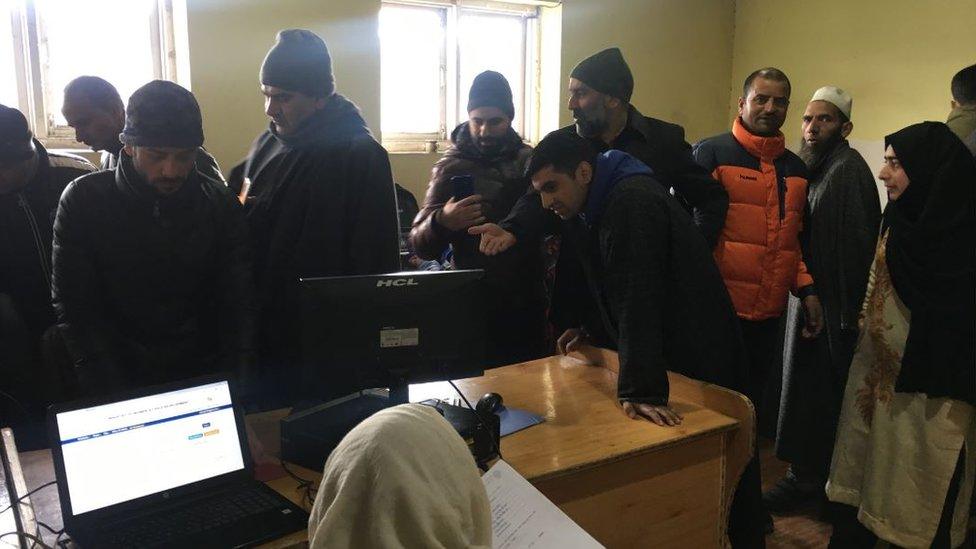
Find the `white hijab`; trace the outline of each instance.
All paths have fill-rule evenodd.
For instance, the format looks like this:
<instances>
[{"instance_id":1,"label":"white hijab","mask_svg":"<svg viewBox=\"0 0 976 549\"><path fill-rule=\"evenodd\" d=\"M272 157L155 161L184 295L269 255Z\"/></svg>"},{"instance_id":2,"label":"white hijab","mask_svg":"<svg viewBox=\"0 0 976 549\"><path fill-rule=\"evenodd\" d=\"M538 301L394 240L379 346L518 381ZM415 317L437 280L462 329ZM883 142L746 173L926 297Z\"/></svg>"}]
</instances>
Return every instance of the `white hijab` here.
<instances>
[{"instance_id":1,"label":"white hijab","mask_svg":"<svg viewBox=\"0 0 976 549\"><path fill-rule=\"evenodd\" d=\"M364 421L346 435L327 460L323 476L309 520L310 548L490 548L492 539L491 514L487 495L470 451L448 422L435 409L417 404L407 404L381 411Z\"/></svg>"}]
</instances>

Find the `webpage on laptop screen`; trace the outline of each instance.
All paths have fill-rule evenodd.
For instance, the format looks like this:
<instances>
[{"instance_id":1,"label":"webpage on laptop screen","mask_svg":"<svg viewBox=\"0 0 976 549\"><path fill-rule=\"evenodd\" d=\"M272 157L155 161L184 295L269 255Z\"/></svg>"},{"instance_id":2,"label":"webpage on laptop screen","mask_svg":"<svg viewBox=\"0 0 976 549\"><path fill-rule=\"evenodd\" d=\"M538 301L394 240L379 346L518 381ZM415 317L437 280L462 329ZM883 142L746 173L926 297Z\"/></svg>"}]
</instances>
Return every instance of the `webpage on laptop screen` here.
<instances>
[{"instance_id":1,"label":"webpage on laptop screen","mask_svg":"<svg viewBox=\"0 0 976 549\"><path fill-rule=\"evenodd\" d=\"M245 468L227 381L223 381L175 391L58 414L57 421L72 513L76 515Z\"/></svg>"}]
</instances>

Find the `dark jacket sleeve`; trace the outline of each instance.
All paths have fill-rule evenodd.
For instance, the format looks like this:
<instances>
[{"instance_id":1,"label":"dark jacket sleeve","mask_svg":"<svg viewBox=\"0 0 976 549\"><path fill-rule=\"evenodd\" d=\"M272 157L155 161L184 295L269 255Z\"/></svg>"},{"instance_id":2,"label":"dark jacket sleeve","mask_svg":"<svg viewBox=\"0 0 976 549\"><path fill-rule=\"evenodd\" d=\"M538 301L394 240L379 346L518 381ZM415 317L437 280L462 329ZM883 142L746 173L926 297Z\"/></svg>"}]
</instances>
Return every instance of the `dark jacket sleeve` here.
<instances>
[{"instance_id":1,"label":"dark jacket sleeve","mask_svg":"<svg viewBox=\"0 0 976 549\"><path fill-rule=\"evenodd\" d=\"M227 191L218 195L221 225L218 270L220 279L218 283L221 330L219 353L221 370L236 372L247 394L252 388L247 385L254 381L255 342L258 311L253 273L252 255L241 205Z\"/></svg>"},{"instance_id":2,"label":"dark jacket sleeve","mask_svg":"<svg viewBox=\"0 0 976 549\"><path fill-rule=\"evenodd\" d=\"M711 248L715 247L720 233L724 225L729 204L729 197L723 185L712 177L711 173L714 168L708 168L699 164L693 155L691 146L684 140L684 130L678 125L675 133L662 142L665 149L664 153L669 160L670 167L668 176L675 195L679 200L691 207L694 220Z\"/></svg>"},{"instance_id":3,"label":"dark jacket sleeve","mask_svg":"<svg viewBox=\"0 0 976 549\"><path fill-rule=\"evenodd\" d=\"M498 223L501 228L512 233L518 241L541 238L545 236L559 234L560 230L560 219L550 211L543 209L540 195L529 185L525 194L521 196L511 210L508 216Z\"/></svg>"},{"instance_id":4,"label":"dark jacket sleeve","mask_svg":"<svg viewBox=\"0 0 976 549\"><path fill-rule=\"evenodd\" d=\"M426 260L439 259L450 241L451 232L436 221L436 216L453 194L453 190L449 184L450 178L453 174L444 158L433 167L423 205L414 220L409 239L411 247L420 257Z\"/></svg>"},{"instance_id":5,"label":"dark jacket sleeve","mask_svg":"<svg viewBox=\"0 0 976 549\"><path fill-rule=\"evenodd\" d=\"M870 269L874 256L881 216L880 202L874 177L864 162L849 162L842 165L838 190L843 192L838 227L838 260L843 267L838 278L841 308L840 319L842 330L855 330L867 284Z\"/></svg>"},{"instance_id":6,"label":"dark jacket sleeve","mask_svg":"<svg viewBox=\"0 0 976 549\"><path fill-rule=\"evenodd\" d=\"M574 240L565 234L560 242L558 255L556 259L555 274L549 311L549 320L555 329L557 338L564 330L582 327L588 319L587 312L596 307L587 284L580 262L579 255L575 248Z\"/></svg>"},{"instance_id":7,"label":"dark jacket sleeve","mask_svg":"<svg viewBox=\"0 0 976 549\"><path fill-rule=\"evenodd\" d=\"M379 274L399 271L399 227L394 186L391 168L387 152L371 138L355 143L350 151L347 166L354 167L347 172L354 177L349 186L358 197L352 203L356 211L350 217L354 220L350 233L349 245L353 255L351 272L362 274Z\"/></svg>"},{"instance_id":8,"label":"dark jacket sleeve","mask_svg":"<svg viewBox=\"0 0 976 549\"><path fill-rule=\"evenodd\" d=\"M243 185L244 173L246 165L246 161L242 161L232 168L228 174L226 182L228 187L235 196L239 195L241 189Z\"/></svg>"},{"instance_id":9,"label":"dark jacket sleeve","mask_svg":"<svg viewBox=\"0 0 976 549\"><path fill-rule=\"evenodd\" d=\"M52 287L52 297L59 327L72 357L82 390L86 392L108 392L122 387L118 358L114 347L117 337L105 320L91 250L84 232L91 223L86 217L83 180L67 187L60 201L54 225Z\"/></svg>"},{"instance_id":10,"label":"dark jacket sleeve","mask_svg":"<svg viewBox=\"0 0 976 549\"><path fill-rule=\"evenodd\" d=\"M197 152L196 165L198 171L207 177L216 181L226 184L225 180L214 157L207 152L203 147L199 147Z\"/></svg>"},{"instance_id":11,"label":"dark jacket sleeve","mask_svg":"<svg viewBox=\"0 0 976 549\"><path fill-rule=\"evenodd\" d=\"M631 192L614 197L603 217L610 224L609 242L605 246L606 289L611 318L616 319L620 370L618 380L618 398L623 401L661 405L666 404L669 398L668 367L664 354L664 314L667 297L667 267L669 259L669 215L667 204L659 197L642 193Z\"/></svg>"}]
</instances>

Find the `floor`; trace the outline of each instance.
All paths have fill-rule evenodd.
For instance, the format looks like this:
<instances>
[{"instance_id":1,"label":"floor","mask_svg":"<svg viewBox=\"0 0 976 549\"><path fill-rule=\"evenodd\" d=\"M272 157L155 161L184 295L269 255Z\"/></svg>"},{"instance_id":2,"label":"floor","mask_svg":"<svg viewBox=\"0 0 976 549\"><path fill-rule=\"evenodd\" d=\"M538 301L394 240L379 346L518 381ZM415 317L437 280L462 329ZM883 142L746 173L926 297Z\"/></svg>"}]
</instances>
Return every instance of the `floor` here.
<instances>
[{"instance_id":1,"label":"floor","mask_svg":"<svg viewBox=\"0 0 976 549\"><path fill-rule=\"evenodd\" d=\"M774 516L774 532L766 538L767 549L802 549L823 548L827 546L831 531L831 526L819 520L819 509L810 508L799 514L791 516ZM769 488L786 473L787 463L778 460L775 456L772 442L761 438L760 447L760 456L764 491Z\"/></svg>"}]
</instances>

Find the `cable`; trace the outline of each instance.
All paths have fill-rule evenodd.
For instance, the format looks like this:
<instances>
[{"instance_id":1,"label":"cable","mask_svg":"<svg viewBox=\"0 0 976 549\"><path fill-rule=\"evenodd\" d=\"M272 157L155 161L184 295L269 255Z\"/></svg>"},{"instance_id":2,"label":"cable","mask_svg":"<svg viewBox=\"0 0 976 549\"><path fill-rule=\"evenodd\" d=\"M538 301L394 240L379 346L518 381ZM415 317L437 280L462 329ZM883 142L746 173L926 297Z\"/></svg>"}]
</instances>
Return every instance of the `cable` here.
<instances>
[{"instance_id":1,"label":"cable","mask_svg":"<svg viewBox=\"0 0 976 549\"><path fill-rule=\"evenodd\" d=\"M40 545L44 549L54 549L50 546L46 545L40 537L33 534L24 533L18 532L9 532L0 534L0 539L9 536L16 536L32 540L35 545Z\"/></svg>"},{"instance_id":2,"label":"cable","mask_svg":"<svg viewBox=\"0 0 976 549\"><path fill-rule=\"evenodd\" d=\"M289 469L285 462L281 459L280 464L282 468L292 479L296 480L299 484L296 488L296 490L304 490L303 501L307 502L310 507L314 504L314 498L312 494L317 492L317 488L314 485L314 481L300 477Z\"/></svg>"},{"instance_id":3,"label":"cable","mask_svg":"<svg viewBox=\"0 0 976 549\"><path fill-rule=\"evenodd\" d=\"M481 415L470 403L464 394L460 390L452 380L448 380L449 383L459 395L465 404L475 415L478 421L488 434L490 440L492 444L493 448L499 459L504 459L500 449L500 441L495 438L494 434Z\"/></svg>"},{"instance_id":4,"label":"cable","mask_svg":"<svg viewBox=\"0 0 976 549\"><path fill-rule=\"evenodd\" d=\"M59 530L55 530L51 527L45 523L41 521L36 521L37 525L45 529L53 535L57 536L62 534L64 531L64 529Z\"/></svg>"},{"instance_id":5,"label":"cable","mask_svg":"<svg viewBox=\"0 0 976 549\"><path fill-rule=\"evenodd\" d=\"M37 520L36 523L39 527L42 527L48 531L52 535L56 536L54 544L50 547L54 548L58 546L60 538L65 532L64 527L60 530L56 530L47 524L41 521ZM39 537L42 537L39 531L38 532Z\"/></svg>"},{"instance_id":6,"label":"cable","mask_svg":"<svg viewBox=\"0 0 976 549\"><path fill-rule=\"evenodd\" d=\"M50 482L43 484L39 486L19 497L17 501L0 510L0 514L4 513L12 508L16 504L18 504L26 498L46 487L57 484L57 481L50 481Z\"/></svg>"},{"instance_id":7,"label":"cable","mask_svg":"<svg viewBox=\"0 0 976 549\"><path fill-rule=\"evenodd\" d=\"M66 534L66 530L62 530L55 540L55 547L68 547L66 545L72 541L70 537L66 539L62 540L61 538Z\"/></svg>"}]
</instances>

